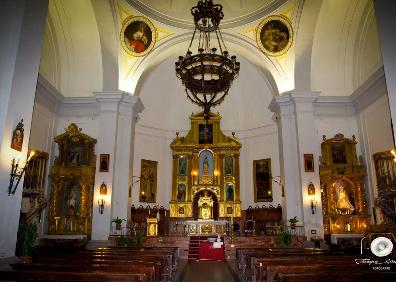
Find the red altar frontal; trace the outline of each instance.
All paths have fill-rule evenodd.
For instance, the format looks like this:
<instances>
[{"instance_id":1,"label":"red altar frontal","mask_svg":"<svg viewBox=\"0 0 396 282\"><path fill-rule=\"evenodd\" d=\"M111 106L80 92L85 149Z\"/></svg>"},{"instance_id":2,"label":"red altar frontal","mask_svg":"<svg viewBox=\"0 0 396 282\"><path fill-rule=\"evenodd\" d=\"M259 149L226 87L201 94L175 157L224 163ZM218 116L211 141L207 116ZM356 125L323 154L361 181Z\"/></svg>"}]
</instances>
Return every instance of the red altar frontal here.
<instances>
[{"instance_id":1,"label":"red altar frontal","mask_svg":"<svg viewBox=\"0 0 396 282\"><path fill-rule=\"evenodd\" d=\"M219 260L224 261L225 259L225 250L223 242L220 242L222 244L218 244L219 242L202 242L200 243L199 252L199 257L198 255L199 260Z\"/></svg>"}]
</instances>

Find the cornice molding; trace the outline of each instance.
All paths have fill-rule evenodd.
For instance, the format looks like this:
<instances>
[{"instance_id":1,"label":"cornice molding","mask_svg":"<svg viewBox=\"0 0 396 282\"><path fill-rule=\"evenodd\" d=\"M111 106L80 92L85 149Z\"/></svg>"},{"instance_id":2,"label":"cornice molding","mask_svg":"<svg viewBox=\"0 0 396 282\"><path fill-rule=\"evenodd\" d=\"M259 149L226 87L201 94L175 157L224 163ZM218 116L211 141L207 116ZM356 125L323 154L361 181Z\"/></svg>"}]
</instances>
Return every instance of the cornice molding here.
<instances>
[{"instance_id":1,"label":"cornice molding","mask_svg":"<svg viewBox=\"0 0 396 282\"><path fill-rule=\"evenodd\" d=\"M363 83L350 95L351 100L353 101L359 113L370 105L376 100L387 94L387 88L384 70L382 66L375 72Z\"/></svg>"},{"instance_id":2,"label":"cornice molding","mask_svg":"<svg viewBox=\"0 0 396 282\"><path fill-rule=\"evenodd\" d=\"M40 73L38 74L37 85L35 100L35 104L37 102L43 105L54 113L57 113L59 107L64 99L64 96L43 76Z\"/></svg>"},{"instance_id":3,"label":"cornice molding","mask_svg":"<svg viewBox=\"0 0 396 282\"><path fill-rule=\"evenodd\" d=\"M190 21L178 19L171 17L160 12L144 4L140 1L136 0L126 0L130 5L139 12L148 17L154 20L170 26L176 27L177 28L193 30L194 28L193 20L192 15ZM259 20L280 8L283 5L288 1L286 0L274 0L274 1L263 7L246 15L228 20L223 20L220 26L222 30L242 26L255 21ZM193 2L192 1L192 5L197 3Z\"/></svg>"}]
</instances>

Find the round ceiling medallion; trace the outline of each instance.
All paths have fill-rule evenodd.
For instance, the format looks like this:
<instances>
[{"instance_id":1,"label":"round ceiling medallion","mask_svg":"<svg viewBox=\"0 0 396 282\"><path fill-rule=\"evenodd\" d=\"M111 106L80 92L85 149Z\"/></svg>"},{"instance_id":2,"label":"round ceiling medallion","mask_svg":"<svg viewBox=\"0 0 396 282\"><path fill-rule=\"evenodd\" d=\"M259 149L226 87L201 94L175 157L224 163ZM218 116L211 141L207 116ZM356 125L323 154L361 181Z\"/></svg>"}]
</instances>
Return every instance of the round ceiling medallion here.
<instances>
[{"instance_id":1,"label":"round ceiling medallion","mask_svg":"<svg viewBox=\"0 0 396 282\"><path fill-rule=\"evenodd\" d=\"M153 48L156 42L157 37L157 33L156 29L149 19L139 16L130 16L123 22L121 31L120 36L121 43L124 49L129 55L138 57L143 56L149 53Z\"/></svg>"},{"instance_id":2,"label":"round ceiling medallion","mask_svg":"<svg viewBox=\"0 0 396 282\"><path fill-rule=\"evenodd\" d=\"M288 51L292 44L293 40L293 31L292 26L290 22L285 16L279 15L274 15L266 18L259 24L256 30L256 41L259 48L266 54L270 56L278 56L282 55Z\"/></svg>"}]
</instances>

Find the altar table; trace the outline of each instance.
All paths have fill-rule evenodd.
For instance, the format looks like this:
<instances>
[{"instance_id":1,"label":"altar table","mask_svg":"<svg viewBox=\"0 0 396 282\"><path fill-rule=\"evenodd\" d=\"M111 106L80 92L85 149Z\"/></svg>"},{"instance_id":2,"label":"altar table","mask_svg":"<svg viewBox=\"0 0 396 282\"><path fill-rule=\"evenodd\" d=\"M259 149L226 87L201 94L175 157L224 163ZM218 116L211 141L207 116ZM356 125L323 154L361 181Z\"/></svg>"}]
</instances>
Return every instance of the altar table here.
<instances>
[{"instance_id":1,"label":"altar table","mask_svg":"<svg viewBox=\"0 0 396 282\"><path fill-rule=\"evenodd\" d=\"M220 248L213 248L213 243L211 242L202 242L200 243L199 254L199 259L202 260L220 260L225 261L225 255L224 244L222 244Z\"/></svg>"}]
</instances>

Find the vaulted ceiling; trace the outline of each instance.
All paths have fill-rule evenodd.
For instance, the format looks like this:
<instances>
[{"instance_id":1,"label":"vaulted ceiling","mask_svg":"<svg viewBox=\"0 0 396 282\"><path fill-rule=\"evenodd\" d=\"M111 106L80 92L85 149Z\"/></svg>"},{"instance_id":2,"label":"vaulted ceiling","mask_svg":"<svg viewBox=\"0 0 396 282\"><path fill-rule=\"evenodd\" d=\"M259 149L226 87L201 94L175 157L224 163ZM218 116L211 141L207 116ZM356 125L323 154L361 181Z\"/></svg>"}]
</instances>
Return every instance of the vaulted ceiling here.
<instances>
[{"instance_id":1,"label":"vaulted ceiling","mask_svg":"<svg viewBox=\"0 0 396 282\"><path fill-rule=\"evenodd\" d=\"M257 67L269 85L270 95L278 95L285 91L295 89L321 91L321 95L335 96L337 95L348 96L377 70L382 67L378 37L372 0L272 0L253 1L249 0L219 0L214 3L221 3L224 7L225 18L221 25L226 43L231 51L244 58L245 63ZM64 95L70 97L76 96L80 97L91 96L94 91L122 90L138 96L146 73L168 58L183 54L191 37L192 23L190 12L191 1L171 0L50 0L40 68L40 73ZM153 51L143 58L132 58L126 55L120 44L120 31L124 17L141 15L150 19L157 28L166 34L156 45ZM292 23L295 39L291 48L286 55L279 58L266 56L259 49L255 41L255 29L262 19L273 14L287 15ZM175 78L171 67L169 75Z\"/></svg>"}]
</instances>

